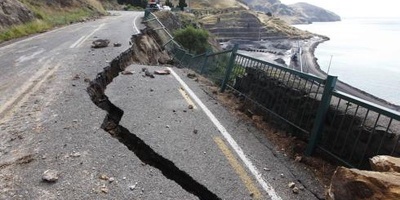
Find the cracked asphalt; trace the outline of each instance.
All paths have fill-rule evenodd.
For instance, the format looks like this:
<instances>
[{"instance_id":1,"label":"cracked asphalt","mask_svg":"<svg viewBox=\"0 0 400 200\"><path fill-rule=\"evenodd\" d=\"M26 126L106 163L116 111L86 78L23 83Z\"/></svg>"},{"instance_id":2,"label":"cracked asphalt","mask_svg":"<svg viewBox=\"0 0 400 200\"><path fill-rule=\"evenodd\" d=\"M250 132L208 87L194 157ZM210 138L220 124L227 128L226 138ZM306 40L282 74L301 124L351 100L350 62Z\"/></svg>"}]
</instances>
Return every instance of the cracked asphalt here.
<instances>
[{"instance_id":1,"label":"cracked asphalt","mask_svg":"<svg viewBox=\"0 0 400 200\"><path fill-rule=\"evenodd\" d=\"M114 15L93 21L76 24L25 39L0 48L0 151L0 199L197 199L197 197L186 191L179 185L166 177L157 169L145 164L123 145L100 128L106 113L94 105L86 92L88 81L96 77L110 61L128 48L130 37L143 27L140 23L143 12L113 12ZM222 199L315 199L322 194L323 188L303 166L288 159L274 148L253 125L234 116L205 92L201 84L186 77L187 70L170 67L176 75L156 75L154 79L142 76L141 67L147 67L150 71L165 69L165 66L144 66L132 64L126 69L135 72L131 75L119 75L107 88L106 93L112 103L125 111L120 124L139 137L156 152L173 163ZM204 110L204 106L208 109L231 136L247 160L240 156L237 149L221 130ZM120 42L122 47L111 46L101 49L90 49L91 42L96 39L110 39L111 43ZM42 182L42 173L49 169L59 172L58 180L54 183ZM288 186L289 182L295 182L297 186L305 189L295 195ZM188 87L204 105L202 107L189 92ZM177 75L187 84L187 88L178 81Z\"/></svg>"}]
</instances>

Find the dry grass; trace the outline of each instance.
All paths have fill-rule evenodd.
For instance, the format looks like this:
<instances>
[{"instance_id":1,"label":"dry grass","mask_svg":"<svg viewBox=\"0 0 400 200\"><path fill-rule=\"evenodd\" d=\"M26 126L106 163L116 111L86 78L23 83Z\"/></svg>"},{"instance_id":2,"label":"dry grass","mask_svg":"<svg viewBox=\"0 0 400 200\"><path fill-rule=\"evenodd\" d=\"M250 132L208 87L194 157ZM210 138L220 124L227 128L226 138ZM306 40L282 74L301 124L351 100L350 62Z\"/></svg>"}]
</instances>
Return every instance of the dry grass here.
<instances>
[{"instance_id":1,"label":"dry grass","mask_svg":"<svg viewBox=\"0 0 400 200\"><path fill-rule=\"evenodd\" d=\"M92 6L98 11L104 13L106 12L102 4L97 0L84 0L87 1L88 4Z\"/></svg>"},{"instance_id":2,"label":"dry grass","mask_svg":"<svg viewBox=\"0 0 400 200\"><path fill-rule=\"evenodd\" d=\"M262 13L257 13L256 15L260 20L266 27L285 34L289 36L295 37L308 38L312 36L310 33L296 28L288 24L284 21L279 18L274 17L270 17Z\"/></svg>"},{"instance_id":3,"label":"dry grass","mask_svg":"<svg viewBox=\"0 0 400 200\"><path fill-rule=\"evenodd\" d=\"M0 42L29 35L36 33L44 32L54 27L69 24L80 21L85 20L92 17L102 15L106 13L101 3L97 0L85 0L83 5L76 3L70 7L63 7L51 5L46 4L44 1L28 0L21 0L35 15L36 19L30 22L24 24L13 26L0 32Z\"/></svg>"}]
</instances>

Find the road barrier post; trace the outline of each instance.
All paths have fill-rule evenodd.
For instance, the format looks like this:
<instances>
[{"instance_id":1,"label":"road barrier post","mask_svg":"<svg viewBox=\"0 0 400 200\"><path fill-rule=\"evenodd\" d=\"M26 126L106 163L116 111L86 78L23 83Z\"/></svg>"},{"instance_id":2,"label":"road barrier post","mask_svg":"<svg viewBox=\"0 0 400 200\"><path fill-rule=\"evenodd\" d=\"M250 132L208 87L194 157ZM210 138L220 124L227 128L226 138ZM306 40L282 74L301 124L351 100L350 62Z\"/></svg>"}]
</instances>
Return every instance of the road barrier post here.
<instances>
[{"instance_id":1,"label":"road barrier post","mask_svg":"<svg viewBox=\"0 0 400 200\"><path fill-rule=\"evenodd\" d=\"M201 69L200 74L204 74L206 68L209 55L210 54L209 51L206 51L205 56L205 58Z\"/></svg>"},{"instance_id":2,"label":"road barrier post","mask_svg":"<svg viewBox=\"0 0 400 200\"><path fill-rule=\"evenodd\" d=\"M322 98L319 107L317 111L316 119L315 119L313 127L311 131L311 135L306 151L306 155L309 156L313 153L316 146L321 136L323 131L325 118L330 105L331 100L332 96L332 93L336 85L337 79L337 77L328 75L327 79L326 80Z\"/></svg>"},{"instance_id":3,"label":"road barrier post","mask_svg":"<svg viewBox=\"0 0 400 200\"><path fill-rule=\"evenodd\" d=\"M149 9L145 9L144 15L144 19L147 19L150 14L151 13Z\"/></svg>"},{"instance_id":4,"label":"road barrier post","mask_svg":"<svg viewBox=\"0 0 400 200\"><path fill-rule=\"evenodd\" d=\"M232 72L232 70L235 64L235 61L237 53L238 47L240 45L236 44L235 44L232 50L230 60L229 60L225 75L225 77L222 83L220 92L224 92L227 86L227 84L229 80L230 76Z\"/></svg>"}]
</instances>

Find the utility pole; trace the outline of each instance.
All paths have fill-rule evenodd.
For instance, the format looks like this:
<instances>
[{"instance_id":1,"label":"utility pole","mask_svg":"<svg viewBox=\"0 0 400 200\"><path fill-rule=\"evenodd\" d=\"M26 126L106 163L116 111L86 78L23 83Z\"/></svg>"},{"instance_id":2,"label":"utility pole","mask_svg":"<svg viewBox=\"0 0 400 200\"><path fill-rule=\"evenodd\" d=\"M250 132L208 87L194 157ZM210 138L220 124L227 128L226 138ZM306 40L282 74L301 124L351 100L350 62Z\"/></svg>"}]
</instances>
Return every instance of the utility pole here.
<instances>
[{"instance_id":1,"label":"utility pole","mask_svg":"<svg viewBox=\"0 0 400 200\"><path fill-rule=\"evenodd\" d=\"M297 57L300 64L300 71L303 72L303 68L302 55L302 47L301 49L299 41L297 41L298 47Z\"/></svg>"},{"instance_id":2,"label":"utility pole","mask_svg":"<svg viewBox=\"0 0 400 200\"><path fill-rule=\"evenodd\" d=\"M330 60L328 67L327 74L329 75L330 68L332 60L333 55L331 55Z\"/></svg>"}]
</instances>

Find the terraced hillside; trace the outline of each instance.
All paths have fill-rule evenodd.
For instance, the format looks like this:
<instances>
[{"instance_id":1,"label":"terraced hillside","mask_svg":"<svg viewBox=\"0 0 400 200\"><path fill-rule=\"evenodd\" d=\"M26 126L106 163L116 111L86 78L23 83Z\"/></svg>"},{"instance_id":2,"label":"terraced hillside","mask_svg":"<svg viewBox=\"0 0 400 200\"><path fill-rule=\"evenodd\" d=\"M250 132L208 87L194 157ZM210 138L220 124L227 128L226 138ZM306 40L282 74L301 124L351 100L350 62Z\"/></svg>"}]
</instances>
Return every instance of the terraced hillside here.
<instances>
[{"instance_id":1,"label":"terraced hillside","mask_svg":"<svg viewBox=\"0 0 400 200\"><path fill-rule=\"evenodd\" d=\"M232 39L255 40L275 39L286 38L305 38L310 36L310 34L290 26L278 18L270 17L262 13L258 13L243 9L239 10L225 10L215 14L201 16L200 21L206 29L216 36L218 40L223 41Z\"/></svg>"},{"instance_id":2,"label":"terraced hillside","mask_svg":"<svg viewBox=\"0 0 400 200\"><path fill-rule=\"evenodd\" d=\"M190 1L186 1L186 3L188 3L191 9L216 9L235 8L241 7L244 5L243 4L236 0L192 0ZM179 0L171 0L171 1L173 4L174 5L178 5Z\"/></svg>"},{"instance_id":3,"label":"terraced hillside","mask_svg":"<svg viewBox=\"0 0 400 200\"><path fill-rule=\"evenodd\" d=\"M305 38L310 37L310 33L305 32L288 25L288 24L276 17L268 16L264 13L251 10L245 4L240 1L234 0L197 0L195 1L186 1L191 11L203 27L211 33L220 41L224 41L232 39L253 40L285 38ZM179 0L172 0L173 5L177 5Z\"/></svg>"}]
</instances>

